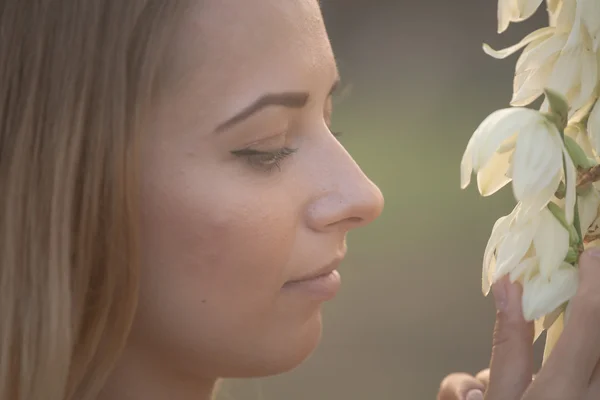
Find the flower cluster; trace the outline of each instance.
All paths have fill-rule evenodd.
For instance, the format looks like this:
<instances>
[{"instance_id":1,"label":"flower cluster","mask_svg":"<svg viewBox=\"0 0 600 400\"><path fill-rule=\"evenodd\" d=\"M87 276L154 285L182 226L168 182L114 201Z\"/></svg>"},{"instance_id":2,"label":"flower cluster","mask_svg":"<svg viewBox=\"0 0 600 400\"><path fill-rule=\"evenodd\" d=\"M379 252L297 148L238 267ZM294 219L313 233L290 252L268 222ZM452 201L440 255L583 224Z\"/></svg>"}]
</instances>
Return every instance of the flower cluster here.
<instances>
[{"instance_id":1,"label":"flower cluster","mask_svg":"<svg viewBox=\"0 0 600 400\"><path fill-rule=\"evenodd\" d=\"M495 222L485 251L483 265L483 291L486 296L492 283L504 276L523 285L523 313L527 320L536 321L536 338L545 329L554 329L547 335L556 338L559 333L564 315L568 313L568 302L577 290L578 278L577 261L584 248L600 245L600 179L600 110L599 91L600 69L600 0L545 0L550 24L530 34L515 45L501 50L494 50L484 43L484 52L496 58L504 58L523 49L516 63L511 107L494 112L481 123L468 142L461 164L461 188L469 186L472 173L476 174L478 189L482 196L489 196L510 183L517 203L513 211ZM498 33L505 31L511 22L523 21L536 12L544 0L498 0ZM539 110L525 107L544 95L545 99Z\"/></svg>"}]
</instances>

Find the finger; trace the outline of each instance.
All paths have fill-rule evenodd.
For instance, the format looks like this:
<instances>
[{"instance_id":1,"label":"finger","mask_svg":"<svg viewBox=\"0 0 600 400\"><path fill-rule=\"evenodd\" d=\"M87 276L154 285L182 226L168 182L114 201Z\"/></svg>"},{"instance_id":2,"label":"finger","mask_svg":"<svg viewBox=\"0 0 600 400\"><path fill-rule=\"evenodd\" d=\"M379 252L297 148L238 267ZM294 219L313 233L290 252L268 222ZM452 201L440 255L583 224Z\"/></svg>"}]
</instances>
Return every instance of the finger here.
<instances>
[{"instance_id":1,"label":"finger","mask_svg":"<svg viewBox=\"0 0 600 400\"><path fill-rule=\"evenodd\" d=\"M497 310L493 341L492 355L489 374L489 384L485 399L492 400L509 400L520 399L530 383L533 370L533 324L524 320L521 303L522 289L519 284L511 284L508 277L504 277L492 286Z\"/></svg>"},{"instance_id":2,"label":"finger","mask_svg":"<svg viewBox=\"0 0 600 400\"><path fill-rule=\"evenodd\" d=\"M564 330L555 347L535 380L545 385L547 384L556 389L568 391L572 394L574 390L584 390L589 382L600 357L600 295L600 291L596 290L600 282L600 252L588 250L581 255L579 264L580 274L578 291L571 301L569 317L565 324ZM557 380L558 375L561 379Z\"/></svg>"},{"instance_id":3,"label":"finger","mask_svg":"<svg viewBox=\"0 0 600 400\"><path fill-rule=\"evenodd\" d=\"M480 371L475 377L478 381L482 383L486 389L489 385L490 370L489 369L485 369L485 370Z\"/></svg>"},{"instance_id":4,"label":"finger","mask_svg":"<svg viewBox=\"0 0 600 400\"><path fill-rule=\"evenodd\" d=\"M485 369L477 373L475 377L478 381L482 383L486 389L486 391L489 384L490 371L489 369ZM535 378L535 374L534 374L531 379L532 382Z\"/></svg>"},{"instance_id":5,"label":"finger","mask_svg":"<svg viewBox=\"0 0 600 400\"><path fill-rule=\"evenodd\" d=\"M485 388L481 382L471 375L464 373L455 373L446 377L442 382L438 396L438 400L483 400L483 393ZM476 392L479 392L480 397L478 398L473 396L477 396Z\"/></svg>"},{"instance_id":6,"label":"finger","mask_svg":"<svg viewBox=\"0 0 600 400\"><path fill-rule=\"evenodd\" d=\"M590 380L590 385L589 383L588 391L585 397L585 400L595 400L600 399L600 361L595 367L594 371Z\"/></svg>"}]
</instances>

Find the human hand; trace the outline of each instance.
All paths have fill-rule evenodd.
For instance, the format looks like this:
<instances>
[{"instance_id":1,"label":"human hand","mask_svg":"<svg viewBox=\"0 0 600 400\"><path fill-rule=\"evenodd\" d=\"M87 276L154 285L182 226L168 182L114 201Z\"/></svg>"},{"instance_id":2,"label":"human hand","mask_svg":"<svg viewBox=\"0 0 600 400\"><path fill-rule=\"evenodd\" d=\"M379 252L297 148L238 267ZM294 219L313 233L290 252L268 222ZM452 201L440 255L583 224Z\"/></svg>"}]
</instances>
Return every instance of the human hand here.
<instances>
[{"instance_id":1,"label":"human hand","mask_svg":"<svg viewBox=\"0 0 600 400\"><path fill-rule=\"evenodd\" d=\"M600 399L600 289L600 250L588 250L582 254L579 265L580 271L580 278L578 291L571 301L569 317L565 324L564 330L548 359L533 380L533 323L525 321L522 316L521 303L522 290L519 284L512 284L505 278L496 283L493 288L497 311L490 368L474 376L467 374L450 374L442 383L437 400L552 400L585 400Z\"/></svg>"},{"instance_id":2,"label":"human hand","mask_svg":"<svg viewBox=\"0 0 600 400\"><path fill-rule=\"evenodd\" d=\"M445 377L441 384L437 399L440 400L482 400L489 384L489 368L479 372L474 376L467 373L453 373Z\"/></svg>"}]
</instances>

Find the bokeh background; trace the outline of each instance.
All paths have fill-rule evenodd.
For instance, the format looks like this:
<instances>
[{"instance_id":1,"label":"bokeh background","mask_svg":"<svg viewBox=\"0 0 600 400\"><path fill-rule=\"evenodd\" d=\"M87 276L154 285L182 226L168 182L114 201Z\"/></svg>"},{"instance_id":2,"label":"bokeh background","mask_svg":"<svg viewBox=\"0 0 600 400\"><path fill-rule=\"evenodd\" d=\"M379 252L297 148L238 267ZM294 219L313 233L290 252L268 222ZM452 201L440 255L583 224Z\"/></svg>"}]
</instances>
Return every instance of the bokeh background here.
<instances>
[{"instance_id":1,"label":"bokeh background","mask_svg":"<svg viewBox=\"0 0 600 400\"><path fill-rule=\"evenodd\" d=\"M435 399L441 378L454 371L476 372L488 366L494 318L493 301L481 294L481 260L494 221L514 207L510 186L491 198L480 198L475 187L462 191L459 187L459 165L466 143L478 124L491 112L508 106L512 91L512 79L517 55L498 61L482 53L483 41L495 48L509 46L548 21L544 5L532 19L512 26L503 35L497 35L497 0L322 0L325 18L345 86L335 111L334 128L345 133L340 139L368 175L380 186L386 198L385 212L377 222L349 236L349 254L342 268L343 288L337 298L324 307L324 333L321 345L308 361L290 373L266 379L225 382L221 400L349 400ZM537 342L538 359L543 343Z\"/></svg>"}]
</instances>

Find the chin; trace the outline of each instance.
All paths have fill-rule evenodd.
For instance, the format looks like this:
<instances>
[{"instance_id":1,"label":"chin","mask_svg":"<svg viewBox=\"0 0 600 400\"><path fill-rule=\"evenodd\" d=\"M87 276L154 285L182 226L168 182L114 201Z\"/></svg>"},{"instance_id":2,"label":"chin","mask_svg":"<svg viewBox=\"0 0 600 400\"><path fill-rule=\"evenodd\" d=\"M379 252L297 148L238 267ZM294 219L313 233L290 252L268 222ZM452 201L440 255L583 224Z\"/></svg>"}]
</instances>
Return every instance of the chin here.
<instances>
[{"instance_id":1,"label":"chin","mask_svg":"<svg viewBox=\"0 0 600 400\"><path fill-rule=\"evenodd\" d=\"M314 316L303 325L287 332L287 335L283 335L281 331L268 335L268 341L262 346L262 351L258 354L252 353L244 363L245 365L235 371L232 371L223 378L258 378L276 375L291 371L308 359L318 346L322 335L322 326L321 313L317 312Z\"/></svg>"}]
</instances>

